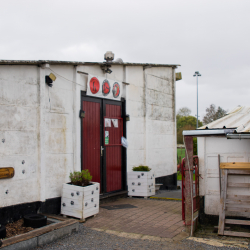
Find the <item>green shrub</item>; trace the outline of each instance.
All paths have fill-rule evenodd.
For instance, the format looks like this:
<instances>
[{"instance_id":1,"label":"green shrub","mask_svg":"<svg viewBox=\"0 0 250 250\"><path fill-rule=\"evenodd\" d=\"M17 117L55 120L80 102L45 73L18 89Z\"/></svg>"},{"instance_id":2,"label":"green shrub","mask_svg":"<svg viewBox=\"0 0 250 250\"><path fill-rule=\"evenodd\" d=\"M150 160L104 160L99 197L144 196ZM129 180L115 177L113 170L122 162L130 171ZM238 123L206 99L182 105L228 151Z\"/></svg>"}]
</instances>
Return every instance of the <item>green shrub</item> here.
<instances>
[{"instance_id":1,"label":"green shrub","mask_svg":"<svg viewBox=\"0 0 250 250\"><path fill-rule=\"evenodd\" d=\"M141 166L135 167L134 166L132 170L135 171L149 171L152 169L147 166L139 165Z\"/></svg>"},{"instance_id":2,"label":"green shrub","mask_svg":"<svg viewBox=\"0 0 250 250\"><path fill-rule=\"evenodd\" d=\"M81 186L87 186L89 185L91 180L92 180L92 176L90 174L88 169L84 170L76 172L70 173L70 177L69 175L72 184L74 185Z\"/></svg>"}]
</instances>

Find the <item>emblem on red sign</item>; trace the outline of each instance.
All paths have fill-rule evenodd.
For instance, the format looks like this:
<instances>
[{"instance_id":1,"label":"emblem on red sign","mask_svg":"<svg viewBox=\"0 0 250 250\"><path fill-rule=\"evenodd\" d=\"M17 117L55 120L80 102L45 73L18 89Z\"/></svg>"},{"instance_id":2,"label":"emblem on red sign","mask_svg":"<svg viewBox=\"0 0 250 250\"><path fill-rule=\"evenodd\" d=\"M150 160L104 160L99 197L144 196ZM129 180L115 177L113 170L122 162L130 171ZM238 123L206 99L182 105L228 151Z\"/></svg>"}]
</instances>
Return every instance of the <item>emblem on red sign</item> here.
<instances>
[{"instance_id":1,"label":"emblem on red sign","mask_svg":"<svg viewBox=\"0 0 250 250\"><path fill-rule=\"evenodd\" d=\"M110 92L110 85L108 80L106 78L103 82L102 87L102 92L104 96L107 96Z\"/></svg>"},{"instance_id":2,"label":"emblem on red sign","mask_svg":"<svg viewBox=\"0 0 250 250\"><path fill-rule=\"evenodd\" d=\"M99 81L96 77L92 77L89 84L91 92L93 93L91 94L96 94L99 90L100 89L100 85Z\"/></svg>"},{"instance_id":3,"label":"emblem on red sign","mask_svg":"<svg viewBox=\"0 0 250 250\"><path fill-rule=\"evenodd\" d=\"M113 91L112 89L113 95L114 99L115 98L119 97L120 93L120 86L118 82L115 82L113 86Z\"/></svg>"}]
</instances>

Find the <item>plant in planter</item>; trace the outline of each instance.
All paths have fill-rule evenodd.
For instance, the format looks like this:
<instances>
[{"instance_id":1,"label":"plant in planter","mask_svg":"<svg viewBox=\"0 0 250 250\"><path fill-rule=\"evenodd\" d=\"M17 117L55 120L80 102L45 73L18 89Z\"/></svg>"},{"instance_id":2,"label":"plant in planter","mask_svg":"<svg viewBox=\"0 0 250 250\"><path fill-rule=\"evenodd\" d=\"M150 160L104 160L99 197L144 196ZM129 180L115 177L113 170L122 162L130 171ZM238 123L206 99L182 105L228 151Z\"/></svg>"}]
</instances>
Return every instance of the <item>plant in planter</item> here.
<instances>
[{"instance_id":1,"label":"plant in planter","mask_svg":"<svg viewBox=\"0 0 250 250\"><path fill-rule=\"evenodd\" d=\"M146 197L150 196L155 195L155 176L153 172L148 166L145 166L141 165L137 167L133 167L132 172L128 172L128 195L131 196L142 196L146 198Z\"/></svg>"},{"instance_id":2,"label":"plant in planter","mask_svg":"<svg viewBox=\"0 0 250 250\"><path fill-rule=\"evenodd\" d=\"M148 172L152 169L147 166L145 166L141 165L137 167L133 167L132 170L135 171L144 171Z\"/></svg>"},{"instance_id":3,"label":"plant in planter","mask_svg":"<svg viewBox=\"0 0 250 250\"><path fill-rule=\"evenodd\" d=\"M82 219L89 217L99 212L99 198L100 184L96 182L91 182L92 178L88 170L82 170L82 171L70 173L70 178L71 182L69 183L63 184L62 196L61 207L61 214L71 216Z\"/></svg>"}]
</instances>

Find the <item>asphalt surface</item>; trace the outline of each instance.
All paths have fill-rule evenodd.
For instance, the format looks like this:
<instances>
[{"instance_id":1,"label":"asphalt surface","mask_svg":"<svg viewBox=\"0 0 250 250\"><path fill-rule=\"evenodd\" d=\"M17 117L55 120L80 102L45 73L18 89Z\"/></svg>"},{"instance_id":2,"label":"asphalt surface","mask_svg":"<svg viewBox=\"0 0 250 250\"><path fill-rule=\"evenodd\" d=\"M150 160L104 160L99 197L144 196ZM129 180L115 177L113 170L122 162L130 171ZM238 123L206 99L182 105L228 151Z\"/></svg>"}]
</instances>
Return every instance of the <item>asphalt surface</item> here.
<instances>
[{"instance_id":1,"label":"asphalt surface","mask_svg":"<svg viewBox=\"0 0 250 250\"><path fill-rule=\"evenodd\" d=\"M201 249L207 249L212 250L219 249L221 250L228 249L232 250L237 249L244 249L246 248L222 247L216 247L212 246L186 239L182 241L176 241L172 242L168 241L156 241L137 239L133 239L129 238L121 237L103 232L93 230L84 226L84 224L80 224L79 228L79 232L73 233L72 235L66 236L50 244L35 248L36 249L51 250L49 249L62 250L87 250L91 249L112 250L118 250L141 249L183 249L188 250Z\"/></svg>"}]
</instances>

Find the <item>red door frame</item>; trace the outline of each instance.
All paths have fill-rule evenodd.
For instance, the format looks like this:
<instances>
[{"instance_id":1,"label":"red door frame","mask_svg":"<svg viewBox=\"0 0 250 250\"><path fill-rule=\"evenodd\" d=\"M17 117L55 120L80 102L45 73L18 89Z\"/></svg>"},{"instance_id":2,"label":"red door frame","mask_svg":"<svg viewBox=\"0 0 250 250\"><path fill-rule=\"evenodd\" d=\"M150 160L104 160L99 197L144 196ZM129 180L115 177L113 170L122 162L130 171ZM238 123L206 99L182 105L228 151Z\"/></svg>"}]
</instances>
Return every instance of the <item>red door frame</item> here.
<instances>
[{"instance_id":1,"label":"red door frame","mask_svg":"<svg viewBox=\"0 0 250 250\"><path fill-rule=\"evenodd\" d=\"M121 117L123 129L122 132L123 136L126 137L126 101L123 97L119 103L119 101L115 101L87 96L85 91L81 91L81 110L84 110L83 103L83 101L97 102L101 104L100 115L100 144L103 148L105 146L104 141L104 129L105 105L108 104L121 106ZM126 191L127 189L127 152L126 148L122 147L121 158L122 163L121 164L121 189L110 192L111 193L121 191ZM107 192L106 169L106 153L104 149L104 153L102 158L101 156L100 164L101 188L101 193L105 194L109 193ZM83 143L84 139L83 137L82 120L81 121L81 156L82 158ZM81 159L81 169L85 169L85 166L83 166L83 162ZM101 154L101 149L99 150L100 154ZM82 118L80 119L84 119L86 118Z\"/></svg>"},{"instance_id":2,"label":"red door frame","mask_svg":"<svg viewBox=\"0 0 250 250\"><path fill-rule=\"evenodd\" d=\"M199 186L199 176L200 178L199 171L199 165L198 156L194 155L196 156L193 156L193 166L192 171L195 171L195 180L194 182L195 186L195 190L193 190L193 211L194 213L198 211L200 209L200 205ZM185 158L183 158L181 163L181 167L182 181L182 219L185 223L186 225L185 216L185 197L186 193L185 184L186 173L188 173L186 169L185 162ZM186 177L189 178L189 175Z\"/></svg>"}]
</instances>

